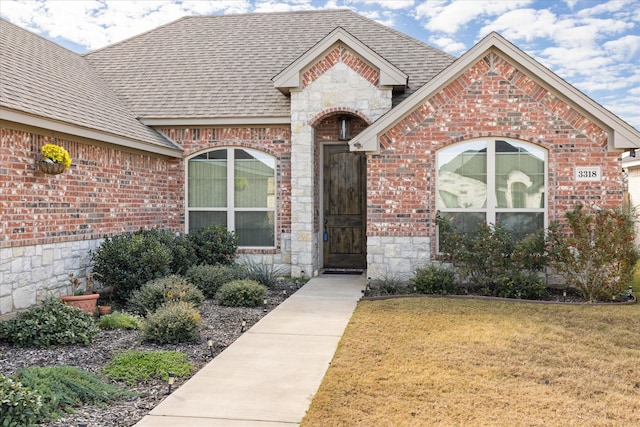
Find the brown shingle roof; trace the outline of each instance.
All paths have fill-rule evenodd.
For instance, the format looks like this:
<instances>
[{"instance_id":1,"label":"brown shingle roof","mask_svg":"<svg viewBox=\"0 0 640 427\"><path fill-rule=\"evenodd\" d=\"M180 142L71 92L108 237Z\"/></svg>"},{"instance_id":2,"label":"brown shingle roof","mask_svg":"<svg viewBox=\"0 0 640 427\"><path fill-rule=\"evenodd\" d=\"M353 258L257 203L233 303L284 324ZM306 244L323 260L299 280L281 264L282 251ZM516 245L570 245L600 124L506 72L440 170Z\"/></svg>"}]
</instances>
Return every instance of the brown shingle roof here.
<instances>
[{"instance_id":1,"label":"brown shingle roof","mask_svg":"<svg viewBox=\"0 0 640 427\"><path fill-rule=\"evenodd\" d=\"M84 58L52 42L0 19L0 107L81 128L94 130L121 138L125 141L132 140L148 145L174 149L178 148L155 131L139 122L132 112L91 67Z\"/></svg>"},{"instance_id":2,"label":"brown shingle roof","mask_svg":"<svg viewBox=\"0 0 640 427\"><path fill-rule=\"evenodd\" d=\"M397 103L424 84L440 71L452 63L455 58L406 35L346 10L186 17L143 34L88 54L84 56L135 113L143 119L177 118L290 117L289 99L275 88L271 79L337 27L342 27L388 61L409 75L409 90L393 101Z\"/></svg>"}]
</instances>

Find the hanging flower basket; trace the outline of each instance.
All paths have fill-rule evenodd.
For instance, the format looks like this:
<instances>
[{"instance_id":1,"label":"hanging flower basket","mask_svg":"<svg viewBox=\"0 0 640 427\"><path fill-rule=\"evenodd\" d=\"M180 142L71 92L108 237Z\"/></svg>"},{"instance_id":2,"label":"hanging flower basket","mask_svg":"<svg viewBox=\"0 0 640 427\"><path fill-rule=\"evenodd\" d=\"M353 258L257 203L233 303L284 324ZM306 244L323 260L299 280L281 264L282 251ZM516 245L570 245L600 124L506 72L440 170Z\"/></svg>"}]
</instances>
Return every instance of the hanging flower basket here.
<instances>
[{"instance_id":1,"label":"hanging flower basket","mask_svg":"<svg viewBox=\"0 0 640 427\"><path fill-rule=\"evenodd\" d=\"M67 150L60 146L53 144L45 144L41 149L41 156L38 160L38 166L41 171L46 174L62 174L71 164L71 159Z\"/></svg>"},{"instance_id":2,"label":"hanging flower basket","mask_svg":"<svg viewBox=\"0 0 640 427\"><path fill-rule=\"evenodd\" d=\"M52 161L44 158L39 161L39 167L40 171L46 174L59 174L63 173L66 169L65 163L57 163Z\"/></svg>"}]
</instances>

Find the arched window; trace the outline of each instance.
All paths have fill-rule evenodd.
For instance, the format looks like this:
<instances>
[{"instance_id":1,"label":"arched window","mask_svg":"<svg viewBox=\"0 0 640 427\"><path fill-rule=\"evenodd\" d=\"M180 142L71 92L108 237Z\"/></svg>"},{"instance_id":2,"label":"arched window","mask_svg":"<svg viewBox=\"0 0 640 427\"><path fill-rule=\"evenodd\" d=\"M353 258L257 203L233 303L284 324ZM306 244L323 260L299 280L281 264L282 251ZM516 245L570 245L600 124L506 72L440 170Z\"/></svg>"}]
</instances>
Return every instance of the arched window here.
<instances>
[{"instance_id":1,"label":"arched window","mask_svg":"<svg viewBox=\"0 0 640 427\"><path fill-rule=\"evenodd\" d=\"M238 245L242 247L275 247L275 157L261 152L245 148L224 148L206 152L193 157L188 161L187 208L188 229L190 232L206 226L220 224L235 232L238 238Z\"/></svg>"},{"instance_id":2,"label":"arched window","mask_svg":"<svg viewBox=\"0 0 640 427\"><path fill-rule=\"evenodd\" d=\"M437 151L437 208L444 219L449 219L459 232L474 233L478 224L484 221L494 224L500 222L513 232L518 238L545 227L546 219L546 204L545 200L547 176L547 151L538 146L520 141L501 139L480 139L459 143Z\"/></svg>"}]
</instances>

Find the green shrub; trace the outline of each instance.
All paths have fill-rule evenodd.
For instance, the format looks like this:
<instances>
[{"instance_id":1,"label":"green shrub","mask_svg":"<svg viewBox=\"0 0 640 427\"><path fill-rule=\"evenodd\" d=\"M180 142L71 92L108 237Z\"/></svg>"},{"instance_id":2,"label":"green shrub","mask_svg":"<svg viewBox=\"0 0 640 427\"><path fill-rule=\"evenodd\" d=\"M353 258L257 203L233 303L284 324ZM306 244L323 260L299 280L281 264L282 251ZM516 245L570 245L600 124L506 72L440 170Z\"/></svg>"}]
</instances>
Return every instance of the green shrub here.
<instances>
[{"instance_id":1,"label":"green shrub","mask_svg":"<svg viewBox=\"0 0 640 427\"><path fill-rule=\"evenodd\" d=\"M196 264L201 264L218 265L216 264L230 265L234 263L237 247L237 238L233 232L221 225L215 225L202 228L187 235L195 251L197 260Z\"/></svg>"},{"instance_id":2,"label":"green shrub","mask_svg":"<svg viewBox=\"0 0 640 427\"><path fill-rule=\"evenodd\" d=\"M122 381L132 386L142 381L147 381L153 377L167 381L169 372L173 372L178 377L186 377L192 372L193 366L188 360L186 354L175 351L146 351L132 350L117 353L104 369L103 372L109 379L113 380Z\"/></svg>"},{"instance_id":3,"label":"green shrub","mask_svg":"<svg viewBox=\"0 0 640 427\"><path fill-rule=\"evenodd\" d=\"M197 342L199 339L199 329L201 321L201 317L198 311L186 302L174 301L170 301L161 306L154 312L147 316L143 330L143 340L158 343L168 343Z\"/></svg>"},{"instance_id":4,"label":"green shrub","mask_svg":"<svg viewBox=\"0 0 640 427\"><path fill-rule=\"evenodd\" d=\"M17 370L16 375L20 382L35 391L41 396L43 416L47 418L55 418L67 413L73 412L72 408L87 404L103 404L110 403L120 398L134 396L134 394L111 384L104 383L99 376L70 366L59 366L57 367L31 367Z\"/></svg>"},{"instance_id":5,"label":"green shrub","mask_svg":"<svg viewBox=\"0 0 640 427\"><path fill-rule=\"evenodd\" d=\"M184 277L176 275L172 275L157 279L146 283L139 289L133 292L129 298L128 302L130 309L136 313L144 315L153 312L165 303L173 301L184 301L189 303L195 307L199 307L202 303L204 296L202 292L196 287L187 281Z\"/></svg>"},{"instance_id":6,"label":"green shrub","mask_svg":"<svg viewBox=\"0 0 640 427\"><path fill-rule=\"evenodd\" d=\"M244 278L246 273L239 265L210 265L204 264L191 267L186 274L187 279L203 292L206 298L213 298L221 286L232 281Z\"/></svg>"},{"instance_id":7,"label":"green shrub","mask_svg":"<svg viewBox=\"0 0 640 427\"><path fill-rule=\"evenodd\" d=\"M0 324L0 340L4 340L19 346L48 347L52 345L87 344L91 342L99 330L91 315L71 306L66 305L57 298L52 297L44 301L40 305L20 313L15 317Z\"/></svg>"},{"instance_id":8,"label":"green shrub","mask_svg":"<svg viewBox=\"0 0 640 427\"><path fill-rule=\"evenodd\" d=\"M374 296L395 295L406 294L410 292L410 282L402 277L395 275L384 275L384 276L372 279L368 283L365 289L365 296Z\"/></svg>"},{"instance_id":9,"label":"green shrub","mask_svg":"<svg viewBox=\"0 0 640 427\"><path fill-rule=\"evenodd\" d=\"M224 284L215 295L220 305L234 307L255 307L263 304L268 288L260 284L253 280L246 279L244 280L238 280Z\"/></svg>"},{"instance_id":10,"label":"green shrub","mask_svg":"<svg viewBox=\"0 0 640 427\"><path fill-rule=\"evenodd\" d=\"M99 321L98 326L103 329L130 329L134 330L142 328L143 322L140 317L126 313L118 312L113 313L100 317Z\"/></svg>"},{"instance_id":11,"label":"green shrub","mask_svg":"<svg viewBox=\"0 0 640 427\"><path fill-rule=\"evenodd\" d=\"M546 294L546 286L542 278L535 273L523 272L512 272L512 274L508 276L504 276L499 279L496 289L496 296L506 298L528 299L533 300L542 299Z\"/></svg>"},{"instance_id":12,"label":"green shrub","mask_svg":"<svg viewBox=\"0 0 640 427\"><path fill-rule=\"evenodd\" d=\"M171 249L162 241L168 237L155 230L141 230L134 233L106 237L102 244L92 254L92 260L94 264L94 270L102 282L113 286L114 295L122 300L126 300L133 291L139 288L145 283L151 280L168 275L171 271L172 257Z\"/></svg>"},{"instance_id":13,"label":"green shrub","mask_svg":"<svg viewBox=\"0 0 640 427\"><path fill-rule=\"evenodd\" d=\"M639 256L638 250L634 245L635 230L634 225L634 214L617 210L601 210L591 213L585 212L582 205L578 205L573 209L565 213L568 226L568 234L563 231L559 223L552 223L549 228L549 237L552 266L566 278L568 285L576 287L588 301L608 301L617 296L631 283L636 262Z\"/></svg>"},{"instance_id":14,"label":"green shrub","mask_svg":"<svg viewBox=\"0 0 640 427\"><path fill-rule=\"evenodd\" d=\"M412 280L416 292L423 294L455 294L455 276L454 271L431 264L417 269L415 275Z\"/></svg>"},{"instance_id":15,"label":"green shrub","mask_svg":"<svg viewBox=\"0 0 640 427\"><path fill-rule=\"evenodd\" d=\"M246 278L253 280L269 288L274 288L279 279L287 273L283 268L275 266L271 264L260 264L250 259L247 259L244 264L246 271Z\"/></svg>"},{"instance_id":16,"label":"green shrub","mask_svg":"<svg viewBox=\"0 0 640 427\"><path fill-rule=\"evenodd\" d=\"M29 427L34 426L43 418L42 413L42 404L41 397L38 393L23 385L22 383L0 374L0 426L7 427Z\"/></svg>"}]
</instances>

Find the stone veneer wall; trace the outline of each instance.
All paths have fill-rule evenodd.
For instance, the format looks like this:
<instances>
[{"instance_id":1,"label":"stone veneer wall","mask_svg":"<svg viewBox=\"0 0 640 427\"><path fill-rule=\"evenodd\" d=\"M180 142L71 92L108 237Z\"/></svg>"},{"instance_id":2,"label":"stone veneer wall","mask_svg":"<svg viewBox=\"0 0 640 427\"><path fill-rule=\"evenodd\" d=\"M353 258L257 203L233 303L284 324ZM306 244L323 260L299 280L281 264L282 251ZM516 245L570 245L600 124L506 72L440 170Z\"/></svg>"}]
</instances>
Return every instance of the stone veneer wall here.
<instances>
[{"instance_id":1,"label":"stone veneer wall","mask_svg":"<svg viewBox=\"0 0 640 427\"><path fill-rule=\"evenodd\" d=\"M339 45L329 53L307 69L302 78L303 85L301 89L291 91L291 152L292 208L291 223L292 275L296 277L303 275L316 275L320 266L320 256L318 220L317 168L314 126L326 116L344 112L359 116L370 123L391 109L391 88L378 88L379 74L345 47Z\"/></svg>"}]
</instances>

